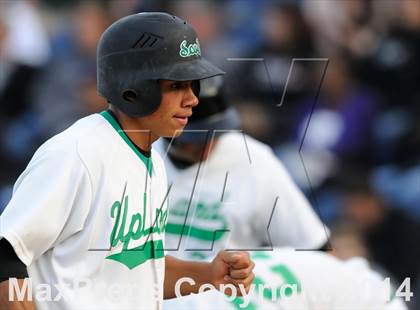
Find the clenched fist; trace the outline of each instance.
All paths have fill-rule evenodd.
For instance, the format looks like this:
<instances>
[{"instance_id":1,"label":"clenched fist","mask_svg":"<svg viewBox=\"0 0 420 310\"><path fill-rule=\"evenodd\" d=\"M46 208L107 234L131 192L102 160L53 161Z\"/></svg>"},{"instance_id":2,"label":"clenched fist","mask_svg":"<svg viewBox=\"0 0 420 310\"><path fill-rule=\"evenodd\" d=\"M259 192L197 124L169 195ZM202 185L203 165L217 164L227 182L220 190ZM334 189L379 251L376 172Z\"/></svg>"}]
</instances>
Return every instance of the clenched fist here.
<instances>
[{"instance_id":1,"label":"clenched fist","mask_svg":"<svg viewBox=\"0 0 420 310\"><path fill-rule=\"evenodd\" d=\"M238 297L242 295L244 291L248 293L254 277L253 269L255 265L253 261L251 260L248 252L238 251L220 251L211 263L211 276L212 274L211 282L216 288L220 288L220 285L224 285L231 284L235 286ZM232 295L232 290L226 290L223 292L228 295Z\"/></svg>"}]
</instances>

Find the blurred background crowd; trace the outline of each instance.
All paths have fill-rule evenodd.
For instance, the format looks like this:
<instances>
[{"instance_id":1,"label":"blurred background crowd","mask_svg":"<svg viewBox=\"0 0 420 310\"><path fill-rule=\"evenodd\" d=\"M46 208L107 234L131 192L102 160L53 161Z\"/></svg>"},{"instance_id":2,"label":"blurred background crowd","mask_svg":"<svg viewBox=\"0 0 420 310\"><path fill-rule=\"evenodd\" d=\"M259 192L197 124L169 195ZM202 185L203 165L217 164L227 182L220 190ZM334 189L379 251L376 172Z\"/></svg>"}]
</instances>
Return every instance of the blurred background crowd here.
<instances>
[{"instance_id":1,"label":"blurred background crowd","mask_svg":"<svg viewBox=\"0 0 420 310\"><path fill-rule=\"evenodd\" d=\"M105 109L108 105L96 93L96 45L101 34L110 23L123 16L140 11L166 11L187 19L197 30L205 56L227 71L226 81L230 99L240 113L244 131L271 146L310 201L321 218L334 231L333 246L342 256L365 255L399 283L411 276L411 289L420 289L420 182L420 2L416 0L296 0L292 1L208 0L171 1L111 0L94 1L50 0L2 0L0 8L0 213L10 197L13 184L39 145L83 116Z\"/></svg>"}]
</instances>

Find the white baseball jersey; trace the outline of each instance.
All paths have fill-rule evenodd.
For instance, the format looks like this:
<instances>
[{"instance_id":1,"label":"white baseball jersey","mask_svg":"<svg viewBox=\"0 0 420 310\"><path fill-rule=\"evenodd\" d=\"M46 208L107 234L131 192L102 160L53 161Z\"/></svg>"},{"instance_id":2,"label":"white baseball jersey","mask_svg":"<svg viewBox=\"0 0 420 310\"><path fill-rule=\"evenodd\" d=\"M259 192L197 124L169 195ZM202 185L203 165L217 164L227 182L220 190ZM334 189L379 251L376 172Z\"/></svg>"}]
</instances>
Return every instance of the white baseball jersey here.
<instances>
[{"instance_id":1,"label":"white baseball jersey","mask_svg":"<svg viewBox=\"0 0 420 310\"><path fill-rule=\"evenodd\" d=\"M33 296L38 309L152 309L160 307L163 296L164 258L163 245L163 233L167 216L165 197L167 189L166 176L162 160L153 150L150 158L140 152L121 129L118 123L108 111L83 118L68 129L49 140L38 149L26 169L16 182L12 198L1 217L1 235L11 243L20 259L28 266L28 272L32 280Z\"/></svg>"},{"instance_id":2,"label":"white baseball jersey","mask_svg":"<svg viewBox=\"0 0 420 310\"><path fill-rule=\"evenodd\" d=\"M310 310L336 310L340 309L344 310L402 310L407 308L400 298L392 297L391 289L380 275L370 269L367 261L361 258L354 258L348 261L344 262L322 252L312 251L298 251L288 248L283 248L272 251L253 252L252 255L256 265L254 270L255 278L249 295L239 298L229 297L215 290L209 291L199 295L195 294L176 299L166 300L164 304L164 309L233 309L255 310L259 309Z\"/></svg>"},{"instance_id":3,"label":"white baseball jersey","mask_svg":"<svg viewBox=\"0 0 420 310\"><path fill-rule=\"evenodd\" d=\"M165 238L168 250L176 249L180 243L179 251L171 254L187 259L213 257L221 248L236 249L258 249L262 244L280 246L288 245L300 249L316 249L326 243L328 236L328 230L319 219L304 196L291 179L286 170L268 146L240 132L229 132L221 135L207 160L184 169L177 169L165 154L165 147L160 146L157 150L162 150L169 181L171 187L169 195L169 215Z\"/></svg>"}]
</instances>

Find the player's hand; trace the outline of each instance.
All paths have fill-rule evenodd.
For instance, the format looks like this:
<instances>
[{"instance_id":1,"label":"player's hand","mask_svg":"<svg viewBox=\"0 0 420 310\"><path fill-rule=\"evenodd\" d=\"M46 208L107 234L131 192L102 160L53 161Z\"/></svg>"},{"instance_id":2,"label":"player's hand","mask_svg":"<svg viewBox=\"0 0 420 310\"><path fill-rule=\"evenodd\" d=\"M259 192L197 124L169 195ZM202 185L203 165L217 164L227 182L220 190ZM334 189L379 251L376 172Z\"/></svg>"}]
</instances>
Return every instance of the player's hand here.
<instances>
[{"instance_id":1,"label":"player's hand","mask_svg":"<svg viewBox=\"0 0 420 310\"><path fill-rule=\"evenodd\" d=\"M211 263L212 283L216 288L219 288L221 284L233 284L236 288L237 296L241 296L244 290L248 293L254 277L253 269L255 265L253 261L251 260L248 252L238 251L220 251ZM228 295L232 295L232 291L226 288L225 293ZM241 291L239 285L243 286Z\"/></svg>"}]
</instances>

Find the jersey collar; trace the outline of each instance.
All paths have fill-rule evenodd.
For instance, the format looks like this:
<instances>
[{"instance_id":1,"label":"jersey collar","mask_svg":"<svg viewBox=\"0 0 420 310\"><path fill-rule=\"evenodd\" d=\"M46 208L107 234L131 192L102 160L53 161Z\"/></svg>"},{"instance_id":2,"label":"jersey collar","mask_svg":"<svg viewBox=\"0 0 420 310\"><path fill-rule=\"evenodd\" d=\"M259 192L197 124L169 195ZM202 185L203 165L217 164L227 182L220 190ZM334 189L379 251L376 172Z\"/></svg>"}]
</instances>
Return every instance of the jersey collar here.
<instances>
[{"instance_id":1,"label":"jersey collar","mask_svg":"<svg viewBox=\"0 0 420 310\"><path fill-rule=\"evenodd\" d=\"M149 176L153 175L152 174L153 169L152 164L152 160L151 156L147 157L141 153L139 149L136 146L126 134L114 117L107 111L103 111L99 113L99 114L103 116L116 131L119 135L124 141L134 152L137 156L145 165L147 169Z\"/></svg>"}]
</instances>

